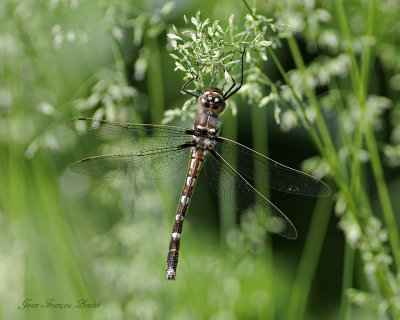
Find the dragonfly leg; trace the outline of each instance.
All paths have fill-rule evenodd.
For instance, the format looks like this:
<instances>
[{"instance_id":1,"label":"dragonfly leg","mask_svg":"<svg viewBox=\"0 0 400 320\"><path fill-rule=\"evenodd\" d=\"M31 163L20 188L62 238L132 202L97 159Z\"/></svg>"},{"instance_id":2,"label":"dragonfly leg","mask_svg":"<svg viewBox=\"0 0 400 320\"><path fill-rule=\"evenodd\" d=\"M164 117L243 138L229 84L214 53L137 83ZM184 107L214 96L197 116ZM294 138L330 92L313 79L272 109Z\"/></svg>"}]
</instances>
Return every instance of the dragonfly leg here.
<instances>
[{"instance_id":1,"label":"dragonfly leg","mask_svg":"<svg viewBox=\"0 0 400 320\"><path fill-rule=\"evenodd\" d=\"M224 95L224 99L226 100L230 91L235 87L236 83L234 78L229 74L230 77L232 81L232 84L229 89L228 89Z\"/></svg>"},{"instance_id":2,"label":"dragonfly leg","mask_svg":"<svg viewBox=\"0 0 400 320\"><path fill-rule=\"evenodd\" d=\"M210 83L209 88L212 88L213 83L215 79L216 73L216 71L213 75Z\"/></svg>"},{"instance_id":3,"label":"dragonfly leg","mask_svg":"<svg viewBox=\"0 0 400 320\"><path fill-rule=\"evenodd\" d=\"M245 52L245 49L243 49L243 51L241 55L241 79L239 85L231 92L230 92L234 87L236 84L236 83L231 75L231 77L233 81L233 83L232 85L224 95L224 99L226 100L229 98L238 91L241 87L243 82L244 70L244 64L243 60Z\"/></svg>"},{"instance_id":4,"label":"dragonfly leg","mask_svg":"<svg viewBox=\"0 0 400 320\"><path fill-rule=\"evenodd\" d=\"M181 91L185 93L193 96L197 98L199 98L199 95L194 93L188 90L186 90L186 87L194 80L198 78L196 76L195 78L192 72L191 67L190 65L189 68L189 69L192 76L183 86L181 90ZM198 92L199 94L201 93L199 89Z\"/></svg>"}]
</instances>

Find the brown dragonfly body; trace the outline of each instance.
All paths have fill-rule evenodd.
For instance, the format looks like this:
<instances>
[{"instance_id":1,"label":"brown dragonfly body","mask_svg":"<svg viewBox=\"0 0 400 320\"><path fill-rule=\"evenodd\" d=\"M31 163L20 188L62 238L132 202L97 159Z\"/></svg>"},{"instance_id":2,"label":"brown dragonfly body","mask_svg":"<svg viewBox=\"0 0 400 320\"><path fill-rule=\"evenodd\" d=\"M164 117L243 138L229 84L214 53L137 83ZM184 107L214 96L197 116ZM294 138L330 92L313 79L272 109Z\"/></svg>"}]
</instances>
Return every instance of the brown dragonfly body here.
<instances>
[{"instance_id":1,"label":"brown dragonfly body","mask_svg":"<svg viewBox=\"0 0 400 320\"><path fill-rule=\"evenodd\" d=\"M175 279L178 260L180 240L183 223L196 180L206 155L208 151L212 151L212 146L221 122L218 116L225 108L225 101L222 93L217 89L208 89L205 93L198 98L200 110L196 117L193 128L194 131L192 143L192 148L189 167L184 188L183 189L177 211L173 228L169 250L167 260L167 265L166 269L167 275L167 279Z\"/></svg>"},{"instance_id":2,"label":"brown dragonfly body","mask_svg":"<svg viewBox=\"0 0 400 320\"><path fill-rule=\"evenodd\" d=\"M127 148L130 152L90 157L72 164L71 170L78 173L94 176L122 179L129 179L134 181L165 178L185 167L184 163L189 160L189 167L176 214L168 253L166 269L167 279L175 280L183 224L196 181L203 165L211 187L224 201L230 202L240 212L245 211L268 231L293 240L297 237L296 229L287 217L275 206L251 185L256 180L262 186L289 193L313 196L330 196L330 188L320 180L310 175L283 165L243 145L217 135L221 122L219 115L224 111L227 99L240 89L243 78L243 54L242 57L242 81L237 87L233 78L233 85L224 93L219 89L211 88L198 95L185 90L189 80L181 90L198 98L199 110L192 129L160 125L122 123L86 118L70 119L66 125L82 134L88 134L103 142ZM241 164L237 170L233 165L240 158Z\"/></svg>"}]
</instances>

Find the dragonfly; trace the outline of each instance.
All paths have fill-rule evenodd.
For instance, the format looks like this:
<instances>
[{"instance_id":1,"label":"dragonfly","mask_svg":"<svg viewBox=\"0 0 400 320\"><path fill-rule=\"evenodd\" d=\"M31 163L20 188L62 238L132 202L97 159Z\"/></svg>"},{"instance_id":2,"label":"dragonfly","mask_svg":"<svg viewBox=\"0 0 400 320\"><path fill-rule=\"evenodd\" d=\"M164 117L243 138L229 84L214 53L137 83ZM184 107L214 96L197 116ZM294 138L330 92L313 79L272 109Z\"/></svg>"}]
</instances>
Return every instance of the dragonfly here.
<instances>
[{"instance_id":1,"label":"dragonfly","mask_svg":"<svg viewBox=\"0 0 400 320\"><path fill-rule=\"evenodd\" d=\"M127 179L135 181L167 178L188 165L184 164L189 162L188 170L176 213L167 257L166 274L168 280L175 280L183 224L192 194L201 169L203 165L212 190L216 192L222 200L227 201L233 205L238 212L243 212L263 226L265 230L290 239L296 239L297 231L289 219L253 186L256 181L258 186L294 194L319 197L331 195L330 187L317 178L279 163L241 144L218 135L221 123L220 114L226 109L226 101L241 88L243 80L243 54L241 60L241 79L238 85L232 76L232 83L225 93L221 89L211 87L202 92L195 93L186 89L192 78L182 86L182 91L197 98L199 110L195 119L192 129L175 126L125 123L89 118L78 118L67 121L67 126L81 134L87 134L102 142L127 149L130 152L103 155L86 158L76 162L71 166L71 170L76 173L92 176L121 179ZM234 164L240 159L240 164L236 169Z\"/></svg>"}]
</instances>

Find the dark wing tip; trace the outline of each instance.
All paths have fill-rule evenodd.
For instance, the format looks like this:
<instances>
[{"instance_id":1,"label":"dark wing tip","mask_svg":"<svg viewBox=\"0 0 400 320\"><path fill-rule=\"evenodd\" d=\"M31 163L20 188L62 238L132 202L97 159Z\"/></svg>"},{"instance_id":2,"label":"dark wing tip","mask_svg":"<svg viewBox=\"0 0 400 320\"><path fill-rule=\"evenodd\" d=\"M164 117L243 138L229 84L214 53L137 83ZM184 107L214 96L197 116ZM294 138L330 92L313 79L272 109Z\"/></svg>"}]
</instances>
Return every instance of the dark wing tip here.
<instances>
[{"instance_id":1,"label":"dark wing tip","mask_svg":"<svg viewBox=\"0 0 400 320\"><path fill-rule=\"evenodd\" d=\"M293 240L297 239L298 234L296 229L290 220L285 216L287 223L288 221L287 228L283 231L278 234L288 239Z\"/></svg>"},{"instance_id":2,"label":"dark wing tip","mask_svg":"<svg viewBox=\"0 0 400 320\"><path fill-rule=\"evenodd\" d=\"M89 166L91 165L90 161L94 161L98 158L100 157L96 156L94 157L90 157L79 160L73 163L70 167L70 171L74 172L75 173L81 174L89 176L104 176L95 171L93 171L93 166Z\"/></svg>"},{"instance_id":3,"label":"dark wing tip","mask_svg":"<svg viewBox=\"0 0 400 320\"><path fill-rule=\"evenodd\" d=\"M292 240L296 240L298 235L296 229L295 230L294 226L292 230L290 230L290 233L283 235L285 238Z\"/></svg>"},{"instance_id":4,"label":"dark wing tip","mask_svg":"<svg viewBox=\"0 0 400 320\"><path fill-rule=\"evenodd\" d=\"M297 186L291 187L293 186L289 186L289 190L280 190L290 193L296 193L302 195L316 197L330 197L332 194L331 188L324 182L321 180L315 177L309 175L303 174L307 176L307 181L304 181L303 185L299 187Z\"/></svg>"},{"instance_id":5,"label":"dark wing tip","mask_svg":"<svg viewBox=\"0 0 400 320\"><path fill-rule=\"evenodd\" d=\"M81 164L84 162L88 161L89 159L90 158L86 158L82 159L73 163L70 167L70 171L75 172L73 173L78 173L82 174L82 173L79 169Z\"/></svg>"},{"instance_id":6,"label":"dark wing tip","mask_svg":"<svg viewBox=\"0 0 400 320\"><path fill-rule=\"evenodd\" d=\"M332 194L332 192L329 186L325 183L321 181L321 183L320 192L318 196L321 197L330 197Z\"/></svg>"}]
</instances>

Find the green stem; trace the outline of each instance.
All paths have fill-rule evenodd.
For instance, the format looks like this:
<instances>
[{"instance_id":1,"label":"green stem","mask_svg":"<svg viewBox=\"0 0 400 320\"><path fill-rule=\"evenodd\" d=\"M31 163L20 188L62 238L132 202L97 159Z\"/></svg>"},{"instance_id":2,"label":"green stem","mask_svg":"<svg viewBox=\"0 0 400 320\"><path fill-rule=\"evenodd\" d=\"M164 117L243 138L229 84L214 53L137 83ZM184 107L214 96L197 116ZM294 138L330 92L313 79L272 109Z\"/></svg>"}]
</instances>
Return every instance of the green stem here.
<instances>
[{"instance_id":1,"label":"green stem","mask_svg":"<svg viewBox=\"0 0 400 320\"><path fill-rule=\"evenodd\" d=\"M358 207L349 188L345 183L341 175L342 171L340 167L340 164L337 153L329 134L326 123L322 115L318 101L314 91L310 87L306 86L306 93L311 105L312 106L316 116L316 123L322 138L324 144L324 148L320 152L329 165L331 170L331 173L336 183L341 190L346 199L350 212L353 212L354 217L362 228L364 224L360 220L357 214L359 212ZM305 65L299 49L295 40L293 37L289 37L288 40L289 47L294 58L296 67L305 74ZM322 145L320 141L315 141L315 134L310 134L317 146ZM284 81L289 81L288 77L285 74ZM283 68L278 67L281 72L284 72ZM307 118L306 122L310 122ZM306 116L305 111L304 114Z\"/></svg>"},{"instance_id":2,"label":"green stem","mask_svg":"<svg viewBox=\"0 0 400 320\"><path fill-rule=\"evenodd\" d=\"M268 111L266 107L260 108L253 106L251 114L252 118L252 129L253 149L262 154L268 157ZM270 275L268 286L266 287L267 292L274 293L274 278L271 276L274 274L273 253L272 248L271 237L268 236L266 247L268 275ZM256 166L254 174L255 176L255 186L266 198L270 198L270 194L269 189L265 187L268 183L269 177L265 172L258 174ZM263 315L265 319L275 319L274 299L274 295L270 293L270 298L268 302L268 314ZM264 181L259 181L262 176Z\"/></svg>"},{"instance_id":3,"label":"green stem","mask_svg":"<svg viewBox=\"0 0 400 320\"><path fill-rule=\"evenodd\" d=\"M268 111L266 107L261 108L253 107L251 112L252 120L252 131L253 149L258 152L268 157L268 130L267 111ZM256 177L255 186L264 196L269 197L269 188L263 188L260 183L257 183L257 177L265 177L267 173L263 172L259 175L258 172L254 172ZM269 184L264 181L263 185Z\"/></svg>"},{"instance_id":4,"label":"green stem","mask_svg":"<svg viewBox=\"0 0 400 320\"><path fill-rule=\"evenodd\" d=\"M366 110L366 96L371 50L371 46L367 45L362 55L361 74L360 78L354 53L350 45L347 53L352 57L352 66L350 70L357 69L351 72L353 85L354 89L358 89L358 100L361 111L361 118L357 129L361 132L356 132L356 147L361 149L361 133L364 126L365 131L365 138L370 155L373 172L377 184L378 194L384 217L389 233L389 238L397 268L400 268L400 240L395 217L386 183L384 177L383 170L376 141L369 119L365 116ZM347 26L347 22L343 6L342 1L336 0L335 2L337 7L340 25L345 38L351 44L351 36ZM367 37L372 37L376 4L375 0L370 3L367 24ZM355 176L359 170L359 166L357 156L358 149L355 152L352 169L357 171L351 173ZM354 191L358 191L356 188Z\"/></svg>"},{"instance_id":5,"label":"green stem","mask_svg":"<svg viewBox=\"0 0 400 320\"><path fill-rule=\"evenodd\" d=\"M327 147L323 147L322 143L319 137L307 116L305 112L305 108L295 91L281 64L273 52L272 49L268 48L271 55L287 85L291 89L296 101L300 107L308 125L305 129L307 133L309 133L312 139L316 145L320 153L328 163L330 167L332 175L336 183L342 191L348 203L349 207L352 212L357 212L357 207L350 191L347 185L346 185L341 177L341 173L338 156L329 135L325 121L320 112L319 106L314 92L308 89L307 93L317 116L317 124L323 133L324 131L323 137ZM300 52L294 39L290 41L293 51L293 55L296 55L295 61L301 65L304 65ZM357 216L354 217L358 220Z\"/></svg>"},{"instance_id":6,"label":"green stem","mask_svg":"<svg viewBox=\"0 0 400 320\"><path fill-rule=\"evenodd\" d=\"M396 219L394 213L386 183L384 177L383 171L375 138L374 134L370 125L368 123L367 126L365 136L367 145L370 153L370 157L374 176L377 184L378 194L387 228L388 228L389 232L389 237L390 243L392 247L392 252L398 269L400 265L400 242Z\"/></svg>"},{"instance_id":7,"label":"green stem","mask_svg":"<svg viewBox=\"0 0 400 320\"><path fill-rule=\"evenodd\" d=\"M283 78L290 89L301 111L307 126L303 126L305 130L311 137L318 149L320 153L327 162L331 170L331 173L337 185L342 191L348 205L349 211L353 213L354 217L357 221L363 230L364 225L357 215L358 207L348 186L342 178L340 164L336 150L331 139L324 119L320 111L319 104L314 92L311 88L307 88L307 94L316 115L316 121L318 128L322 134L324 145L323 145L319 136L308 117L305 111L305 108L294 89L285 71L271 48L269 46L268 51L276 64ZM290 48L298 69L305 71L305 65L295 39L292 37L288 39Z\"/></svg>"},{"instance_id":8,"label":"green stem","mask_svg":"<svg viewBox=\"0 0 400 320\"><path fill-rule=\"evenodd\" d=\"M163 119L164 105L164 94L161 69L162 71L160 52L157 38L153 38L145 35L144 40L145 44L144 45L149 51L149 59L150 63L147 70L147 86L149 101L149 105L151 121L153 123L159 124ZM163 205L168 212L174 213L176 209L174 201L171 199L170 194L171 182L162 180L155 180L155 184L158 190ZM165 215L164 223L169 224L171 215Z\"/></svg>"},{"instance_id":9,"label":"green stem","mask_svg":"<svg viewBox=\"0 0 400 320\"><path fill-rule=\"evenodd\" d=\"M272 49L268 47L268 52L272 57L280 73L293 94L293 96L299 107L303 117L302 117L305 122L307 126L305 127L306 131L310 134L320 153L329 161L333 158L331 158L330 153L335 153L334 147L329 135L325 122L319 110L317 103L313 105L316 105L317 123L318 123L323 135L324 141L328 146L328 154L325 153L326 148L324 148L317 132L308 117L304 106L293 87L284 69ZM299 63L297 67L301 70L305 71L305 66L295 40L292 37L288 44L292 46L292 53L296 62ZM254 15L246 0L242 0L242 1L254 19L258 19ZM331 166L335 166L337 169L338 162L336 161L331 163ZM317 102L316 97L313 101ZM303 68L299 68L300 65ZM312 99L312 94L310 94L310 95Z\"/></svg>"},{"instance_id":10,"label":"green stem","mask_svg":"<svg viewBox=\"0 0 400 320\"><path fill-rule=\"evenodd\" d=\"M385 180L374 133L371 124L367 121L365 137L370 156L375 179L377 183L378 193L384 217L389 233L389 238L392 248L393 255L395 259L398 271L400 267L400 243L399 234L395 217L389 194ZM366 89L368 77L367 76L369 68L370 52L370 44L367 47L366 53L363 57L362 71L362 75L366 75L362 79L360 87ZM371 37L373 25L376 2L375 0L371 2L369 13L367 36Z\"/></svg>"},{"instance_id":11,"label":"green stem","mask_svg":"<svg viewBox=\"0 0 400 320\"><path fill-rule=\"evenodd\" d=\"M347 51L352 61L352 65L350 71L353 87L357 95L362 114L359 128L360 132L356 132L355 143L356 150L360 150L362 145L363 129L364 129L368 149L370 153L371 162L384 217L389 230L389 237L393 253L397 266L400 266L400 241L396 226L396 222L387 187L384 178L383 171L375 138L371 127L363 113L366 108L366 95L368 79L370 59L370 48L366 48L363 54L362 59L361 76L358 70L356 58L351 45L351 36L347 24L345 12L341 0L335 0L338 11L338 20L345 38L347 39L348 47ZM359 210L359 200L352 191L360 192L360 181L352 181L350 189L341 175L344 170L341 170L338 156L329 134L326 124L319 107L318 100L312 88L306 86L306 91L307 97L316 115L316 124L321 138L311 124L305 112L305 108L292 87L286 74L271 48L268 48L269 52L277 66L282 76L292 92L295 99L300 109L306 125L305 128L318 148L321 154L329 164L333 178L345 197L348 209L362 229L362 231L365 235L365 214ZM288 43L298 70L305 72L305 65L294 37L288 37ZM372 35L374 14L376 4L374 0L369 8L368 25L367 34ZM354 152L352 167L356 172L352 172L352 179L358 178L353 175L361 176L357 174L360 170L356 152ZM387 284L383 276L378 278L381 288L385 288ZM251 15L255 18L245 0L242 0ZM387 298L391 296L389 291L386 291ZM367 124L363 127L363 123Z\"/></svg>"},{"instance_id":12,"label":"green stem","mask_svg":"<svg viewBox=\"0 0 400 320\"><path fill-rule=\"evenodd\" d=\"M306 85L306 93L310 103L311 107L312 107L316 117L316 124L322 140L324 147L324 151L320 153L329 161L333 171L338 171L339 163L336 152L327 127L326 123L324 119L319 105L318 100L313 89ZM296 65L296 67L304 76L306 71L306 67L295 38L292 36L287 38L288 44ZM311 123L306 114L304 109L303 113L306 118L307 123ZM302 109L306 108L302 105Z\"/></svg>"},{"instance_id":13,"label":"green stem","mask_svg":"<svg viewBox=\"0 0 400 320\"><path fill-rule=\"evenodd\" d=\"M111 50L115 61L114 63L119 67L121 67L125 65L124 59L120 48L118 43L115 39L112 41Z\"/></svg>"},{"instance_id":14,"label":"green stem","mask_svg":"<svg viewBox=\"0 0 400 320\"><path fill-rule=\"evenodd\" d=\"M360 81L360 77L359 72L356 66L357 66L357 61L353 50L352 49L352 42L351 33L348 26L344 7L343 6L342 0L335 0L335 5L336 5L339 24L342 31L343 36L346 42L346 48L347 53L350 57L351 61L350 75L353 83L359 83Z\"/></svg>"},{"instance_id":15,"label":"green stem","mask_svg":"<svg viewBox=\"0 0 400 320\"><path fill-rule=\"evenodd\" d=\"M295 281L291 295L289 307L287 314L286 319L303 319L305 312L311 286L313 277L317 266L328 225L332 206L332 201L320 197L316 205L310 227L308 231L303 253L302 254Z\"/></svg>"},{"instance_id":16,"label":"green stem","mask_svg":"<svg viewBox=\"0 0 400 320\"><path fill-rule=\"evenodd\" d=\"M160 51L157 38L145 37L146 45L149 49L150 59L151 62L148 67L147 78L147 83L149 95L150 112L152 123L159 123L163 120L164 106L164 92L163 87L161 70L162 70L161 62Z\"/></svg>"},{"instance_id":17,"label":"green stem","mask_svg":"<svg viewBox=\"0 0 400 320\"><path fill-rule=\"evenodd\" d=\"M341 297L340 316L340 320L351 319L351 305L346 293L347 289L352 287L353 274L354 262L354 249L346 241L345 246L343 271L342 282L342 292Z\"/></svg>"},{"instance_id":18,"label":"green stem","mask_svg":"<svg viewBox=\"0 0 400 320\"><path fill-rule=\"evenodd\" d=\"M360 120L356 125L353 153L353 160L351 168L351 189L354 194L355 198L359 198L361 184L360 177L360 162L358 156L359 151L362 147L363 137L364 123L366 123L367 119L365 119L366 99L366 91L369 75L370 51L371 53L370 46L366 46L363 52L361 62L361 77L360 79L354 52L351 45L349 45L347 49L347 54L352 58L352 64L350 68L350 72L353 86L353 88L358 90L358 99L361 113ZM338 13L342 31L344 33L344 37L349 44L351 43L351 36L348 29L347 22L342 3L337 3ZM375 1L371 1L367 22L367 37L371 37L373 33L373 29Z\"/></svg>"},{"instance_id":19,"label":"green stem","mask_svg":"<svg viewBox=\"0 0 400 320\"><path fill-rule=\"evenodd\" d=\"M249 12L253 18L257 19L254 15L252 10L251 9L251 8L248 4L246 0L242 0L242 2Z\"/></svg>"},{"instance_id":20,"label":"green stem","mask_svg":"<svg viewBox=\"0 0 400 320\"><path fill-rule=\"evenodd\" d=\"M306 114L304 105L299 98L288 78L285 71L274 53L272 49L268 48L271 55L281 74L292 93L302 112L304 119L307 123L307 127L303 126L306 132L309 134L316 145L320 153L328 163L331 169L331 171L336 183L348 200L349 206L353 212L356 212L357 207L353 201L350 190L341 177L341 172L338 157L329 135L325 121L320 112L316 97L312 90L308 90L309 99L313 101L313 105L317 116L317 123L324 133L323 137L328 147L323 146L318 134L308 118ZM294 38L291 42L291 46L294 51L295 59L300 65L304 65L301 55Z\"/></svg>"},{"instance_id":21,"label":"green stem","mask_svg":"<svg viewBox=\"0 0 400 320\"><path fill-rule=\"evenodd\" d=\"M296 100L302 114L303 118L307 125L308 126L304 127L307 132L312 136L312 138L316 144L318 149L320 153L324 153L325 152L318 134L314 128L311 122L306 114L305 108L293 87L286 73L278 59L273 51L269 46L268 49L268 53L270 54L279 70L281 75L291 91L295 100Z\"/></svg>"}]
</instances>

